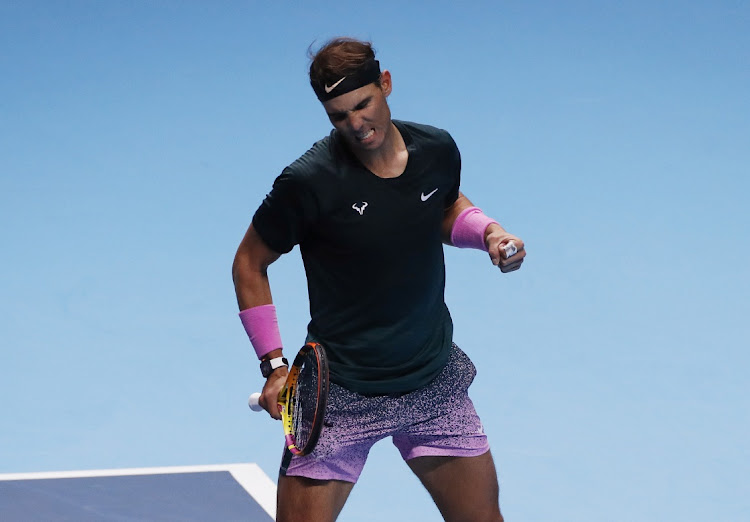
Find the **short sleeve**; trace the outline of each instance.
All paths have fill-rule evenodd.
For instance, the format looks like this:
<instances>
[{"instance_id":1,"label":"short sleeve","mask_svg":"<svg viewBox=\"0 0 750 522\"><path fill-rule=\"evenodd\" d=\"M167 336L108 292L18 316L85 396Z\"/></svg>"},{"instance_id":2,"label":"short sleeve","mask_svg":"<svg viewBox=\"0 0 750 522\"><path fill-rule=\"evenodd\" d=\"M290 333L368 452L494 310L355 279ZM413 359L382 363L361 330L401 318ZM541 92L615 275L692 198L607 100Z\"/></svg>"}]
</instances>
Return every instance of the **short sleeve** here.
<instances>
[{"instance_id":1,"label":"short sleeve","mask_svg":"<svg viewBox=\"0 0 750 522\"><path fill-rule=\"evenodd\" d=\"M266 244L273 250L281 254L287 253L297 244L303 241L308 230L317 219L318 213L318 206L313 192L299 175L295 175L291 169L287 168L275 180L271 191L266 197L256 212L252 220L253 226Z\"/></svg>"},{"instance_id":2,"label":"short sleeve","mask_svg":"<svg viewBox=\"0 0 750 522\"><path fill-rule=\"evenodd\" d=\"M454 204L458 198L460 185L461 171L461 161L460 152L454 140L450 136L450 150L448 154L448 163L451 167L449 172L452 177L452 183L450 189L446 195L445 202L445 208L448 208Z\"/></svg>"}]
</instances>

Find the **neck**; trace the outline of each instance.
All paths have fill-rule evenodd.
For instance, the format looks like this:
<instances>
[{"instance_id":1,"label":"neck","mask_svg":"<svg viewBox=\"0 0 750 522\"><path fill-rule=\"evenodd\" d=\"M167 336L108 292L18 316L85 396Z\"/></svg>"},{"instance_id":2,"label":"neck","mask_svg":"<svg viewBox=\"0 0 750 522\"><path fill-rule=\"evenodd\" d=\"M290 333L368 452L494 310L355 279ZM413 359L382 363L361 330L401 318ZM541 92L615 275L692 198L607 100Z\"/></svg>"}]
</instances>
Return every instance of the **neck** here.
<instances>
[{"instance_id":1,"label":"neck","mask_svg":"<svg viewBox=\"0 0 750 522\"><path fill-rule=\"evenodd\" d=\"M388 132L382 145L377 149L372 151L362 150L358 150L352 151L363 165L375 175L382 178L392 178L400 176L404 171L408 158L408 154L404 140L400 133L391 121Z\"/></svg>"}]
</instances>

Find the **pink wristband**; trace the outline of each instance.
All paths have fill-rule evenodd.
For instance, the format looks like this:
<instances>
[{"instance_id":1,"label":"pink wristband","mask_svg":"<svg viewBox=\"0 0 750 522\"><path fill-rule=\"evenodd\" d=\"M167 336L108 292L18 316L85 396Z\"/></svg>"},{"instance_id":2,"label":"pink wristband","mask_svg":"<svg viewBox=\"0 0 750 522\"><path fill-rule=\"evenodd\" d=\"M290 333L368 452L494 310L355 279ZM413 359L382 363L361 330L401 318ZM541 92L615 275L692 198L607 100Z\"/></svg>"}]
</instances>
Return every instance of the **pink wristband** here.
<instances>
[{"instance_id":1,"label":"pink wristband","mask_svg":"<svg viewBox=\"0 0 750 522\"><path fill-rule=\"evenodd\" d=\"M500 224L488 217L477 207L469 207L461 212L455 220L451 233L451 243L458 248L471 248L488 251L485 241L485 231L490 224Z\"/></svg>"},{"instance_id":2,"label":"pink wristband","mask_svg":"<svg viewBox=\"0 0 750 522\"><path fill-rule=\"evenodd\" d=\"M273 350L282 348L282 344L278 326L275 305L269 304L246 309L240 312L239 316L259 359Z\"/></svg>"}]
</instances>

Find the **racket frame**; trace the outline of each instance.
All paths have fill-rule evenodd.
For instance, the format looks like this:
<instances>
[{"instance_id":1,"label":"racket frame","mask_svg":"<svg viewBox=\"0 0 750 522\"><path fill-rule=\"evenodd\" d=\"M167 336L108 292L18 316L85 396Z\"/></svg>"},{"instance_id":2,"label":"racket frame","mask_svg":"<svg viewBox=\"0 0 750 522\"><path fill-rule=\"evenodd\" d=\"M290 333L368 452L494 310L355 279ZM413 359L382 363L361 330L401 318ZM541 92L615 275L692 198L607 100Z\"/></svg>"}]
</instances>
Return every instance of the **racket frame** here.
<instances>
[{"instance_id":1,"label":"racket frame","mask_svg":"<svg viewBox=\"0 0 750 522\"><path fill-rule=\"evenodd\" d=\"M302 456L309 454L314 448L319 438L323 425L323 420L327 401L329 384L329 374L327 357L323 348L318 342L307 342L296 356L291 366L285 383L279 394L278 405L282 420L287 448L293 455ZM295 413L297 407L295 395L298 382L304 361L311 351L317 362L319 375L317 386L318 405L316 407L309 438L306 444L301 448L297 446L297 441L294 433Z\"/></svg>"}]
</instances>

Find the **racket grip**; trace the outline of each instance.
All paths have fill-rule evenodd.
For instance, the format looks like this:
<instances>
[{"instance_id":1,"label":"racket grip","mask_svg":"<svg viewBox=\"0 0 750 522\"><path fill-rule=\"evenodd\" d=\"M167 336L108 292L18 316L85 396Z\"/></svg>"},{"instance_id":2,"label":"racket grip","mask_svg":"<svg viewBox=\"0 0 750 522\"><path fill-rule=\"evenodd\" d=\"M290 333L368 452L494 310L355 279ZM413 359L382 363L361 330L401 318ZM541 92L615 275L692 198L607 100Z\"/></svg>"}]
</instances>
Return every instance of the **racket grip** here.
<instances>
[{"instance_id":1,"label":"racket grip","mask_svg":"<svg viewBox=\"0 0 750 522\"><path fill-rule=\"evenodd\" d=\"M263 411L263 409L259 403L260 393L256 392L256 393L251 394L248 400L248 404L251 410L256 412Z\"/></svg>"}]
</instances>

